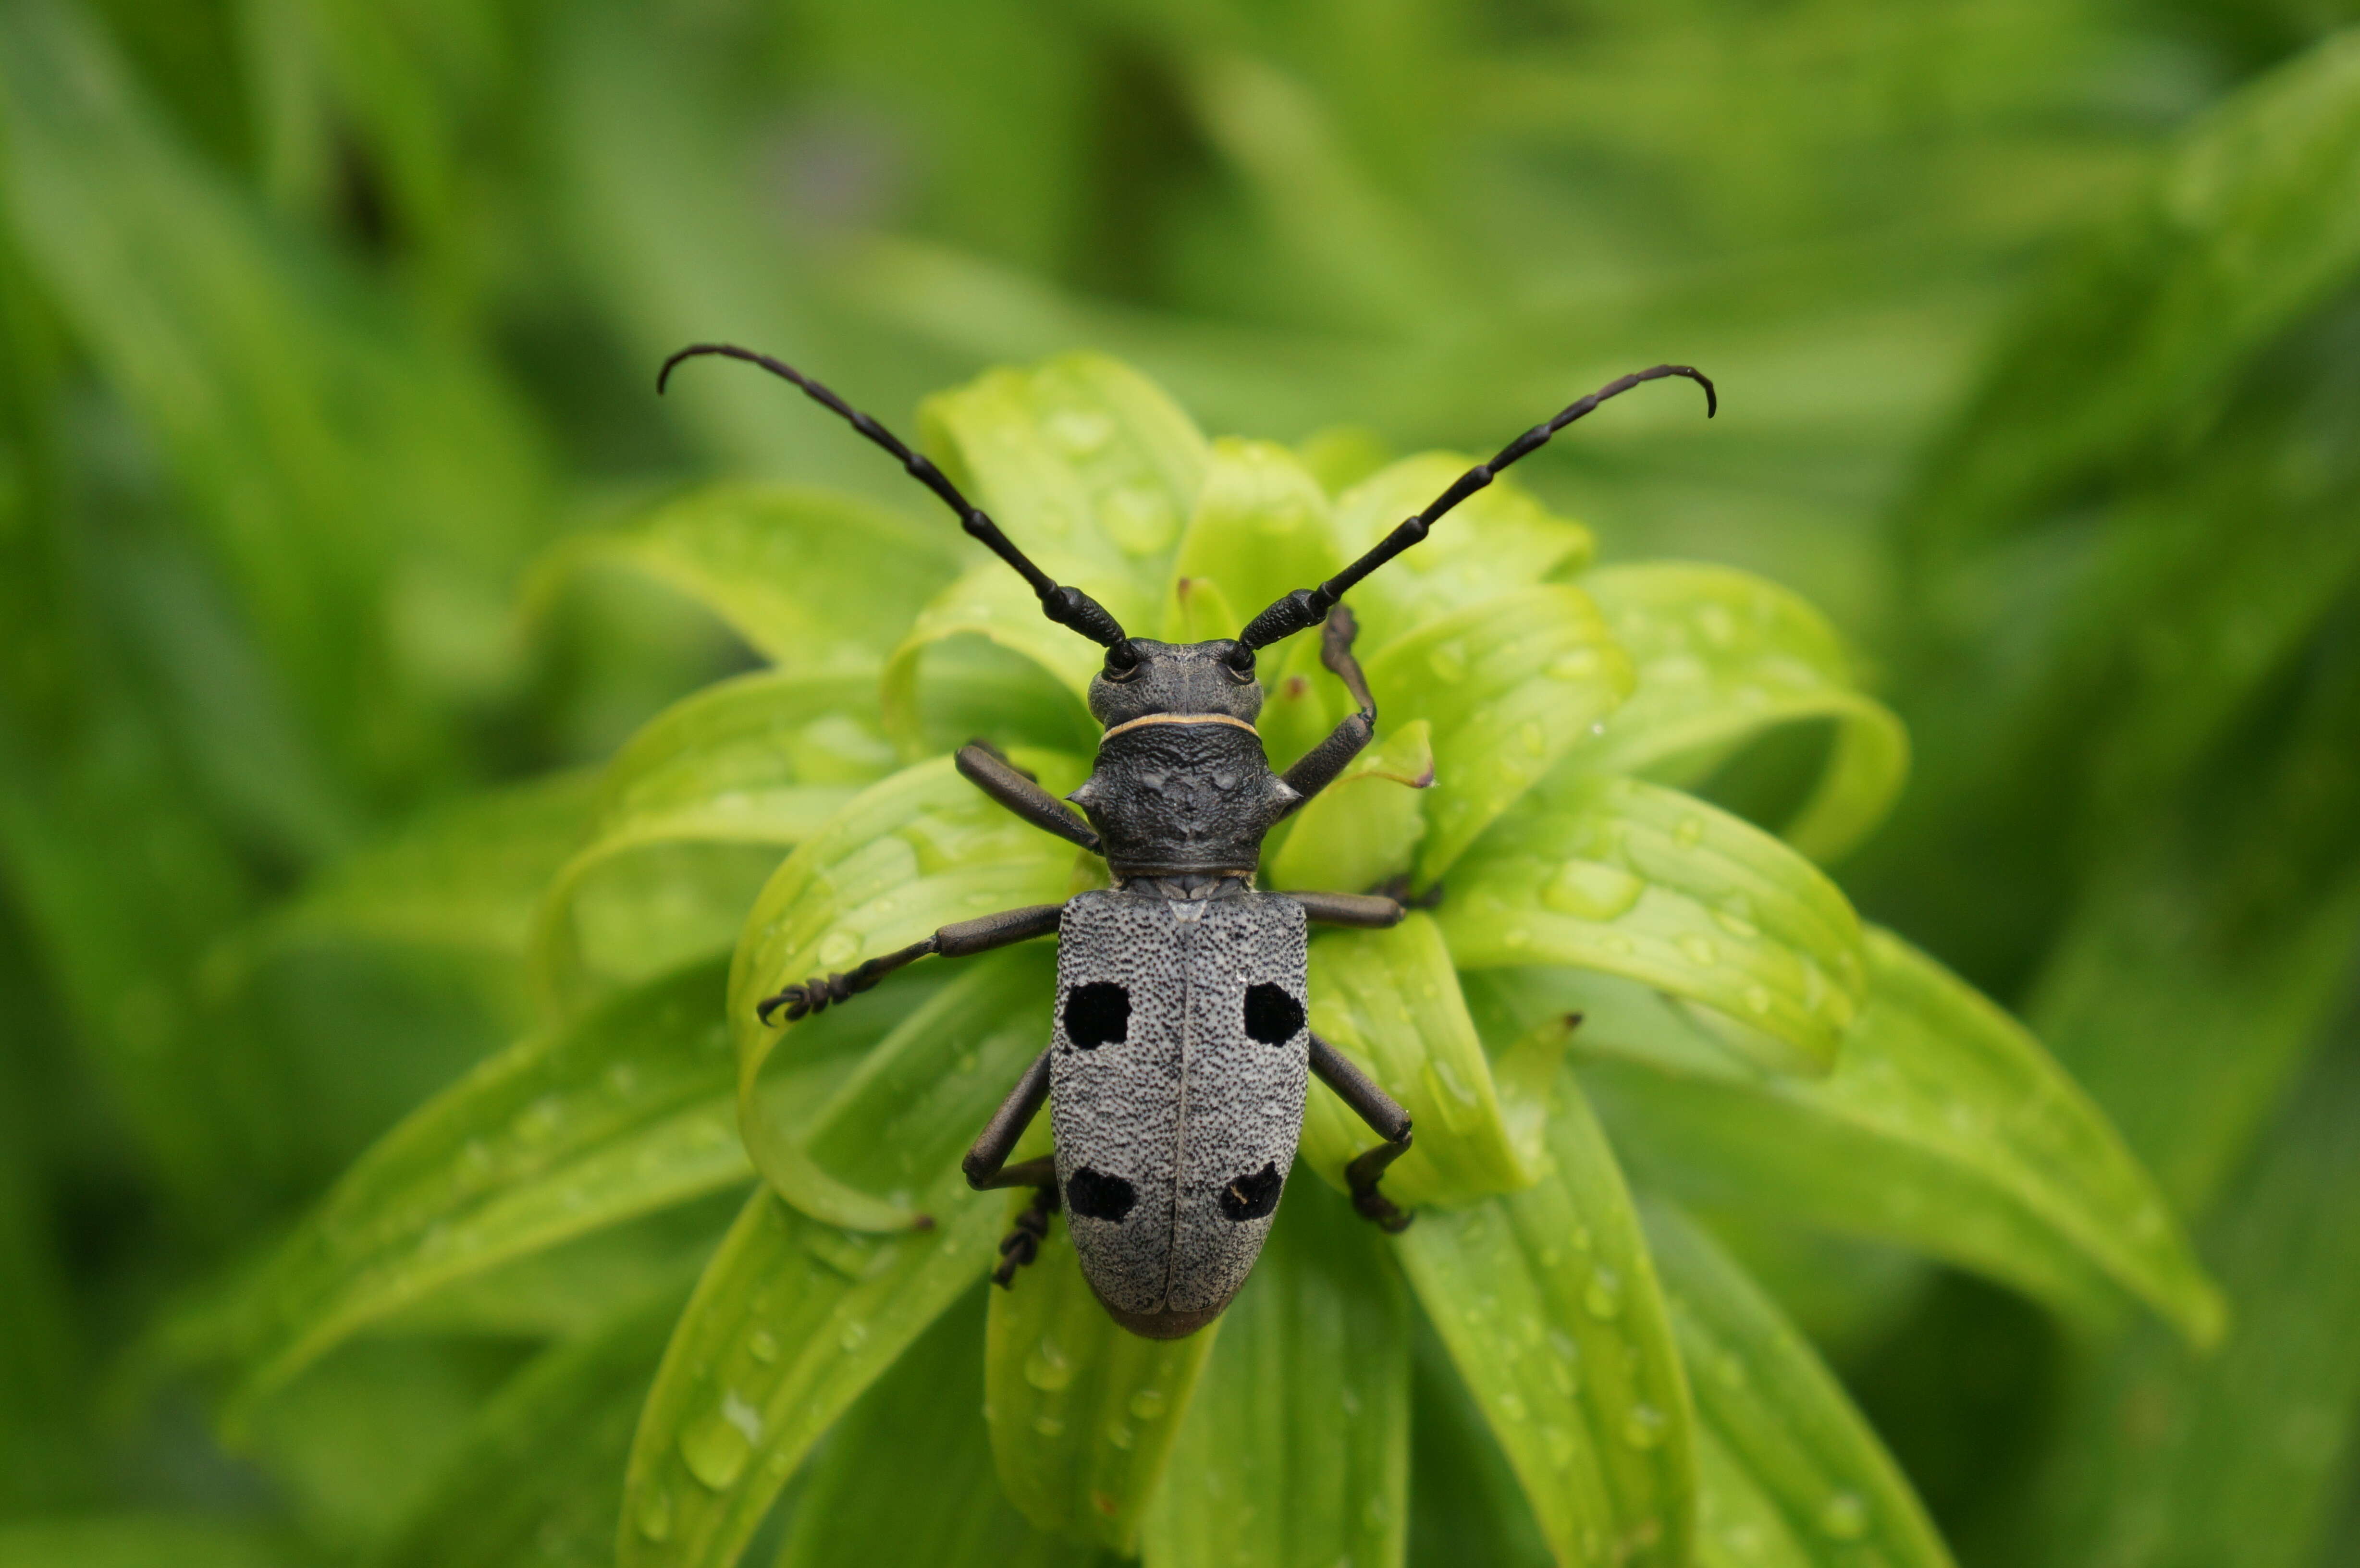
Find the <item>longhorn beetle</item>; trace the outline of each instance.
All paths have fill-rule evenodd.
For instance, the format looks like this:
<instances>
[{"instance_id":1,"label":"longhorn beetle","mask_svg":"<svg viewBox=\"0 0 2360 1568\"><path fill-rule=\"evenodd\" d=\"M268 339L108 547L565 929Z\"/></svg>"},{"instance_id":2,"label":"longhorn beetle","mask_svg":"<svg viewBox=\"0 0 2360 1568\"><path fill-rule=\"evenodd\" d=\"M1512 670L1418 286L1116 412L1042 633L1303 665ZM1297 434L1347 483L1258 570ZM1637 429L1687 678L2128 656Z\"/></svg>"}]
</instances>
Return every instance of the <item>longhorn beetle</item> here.
<instances>
[{"instance_id":1,"label":"longhorn beetle","mask_svg":"<svg viewBox=\"0 0 2360 1568\"><path fill-rule=\"evenodd\" d=\"M1032 1186L1037 1194L1000 1246L1000 1285L1034 1259L1052 1214L1063 1207L1087 1281L1118 1324L1146 1338L1181 1338L1216 1319L1240 1289L1263 1245L1296 1150L1309 1074L1316 1074L1382 1138L1346 1170L1354 1209L1389 1232L1412 1219L1380 1191L1382 1172L1411 1145L1411 1119L1372 1080L1306 1027L1306 921L1382 929L1404 918L1404 903L1375 894L1256 889L1262 839L1338 776L1372 737L1378 712L1352 648L1357 626L1340 598L1362 579L1426 537L1433 522L1596 406L1644 382L1677 376L1698 382L1716 412L1713 383L1691 366L1664 365L1622 376L1522 434L1329 580L1281 596L1230 638L1181 646L1131 637L1087 592L1053 582L932 463L826 387L777 359L730 344L698 343L665 360L657 391L683 359L713 354L748 362L791 382L891 455L1037 593L1044 615L1106 648L1087 706L1105 729L1090 778L1069 796L1087 823L985 742L967 744L955 759L962 775L1021 818L1107 859L1112 887L951 924L906 947L785 988L758 1004L760 1021L794 1020L846 1001L923 955L964 956L1054 933L1060 938L1053 1036L964 1157L963 1171L974 1189ZM1358 708L1283 774L1270 768L1255 725L1264 697L1256 675L1257 650L1324 622L1321 658ZM1010 1165L1006 1160L1045 1101L1052 1110L1054 1154Z\"/></svg>"}]
</instances>

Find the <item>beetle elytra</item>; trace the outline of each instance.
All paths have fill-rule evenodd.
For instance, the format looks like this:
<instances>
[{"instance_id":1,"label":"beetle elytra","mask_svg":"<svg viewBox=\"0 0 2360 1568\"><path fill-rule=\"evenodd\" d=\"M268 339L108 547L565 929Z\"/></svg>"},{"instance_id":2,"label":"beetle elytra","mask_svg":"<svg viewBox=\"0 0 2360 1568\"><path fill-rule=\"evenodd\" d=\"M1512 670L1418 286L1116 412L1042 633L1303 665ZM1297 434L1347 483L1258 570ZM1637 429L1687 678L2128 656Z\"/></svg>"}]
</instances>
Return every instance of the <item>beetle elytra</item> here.
<instances>
[{"instance_id":1,"label":"beetle elytra","mask_svg":"<svg viewBox=\"0 0 2360 1568\"><path fill-rule=\"evenodd\" d=\"M924 955L963 956L1054 933L1060 939L1053 1036L976 1140L962 1166L974 1188L1032 1186L1036 1196L1000 1247L1000 1285L1033 1260L1053 1215L1064 1212L1086 1279L1122 1327L1153 1339L1184 1336L1212 1322L1237 1294L1260 1254L1295 1157L1309 1077L1317 1076L1381 1138L1346 1171L1355 1210L1390 1231L1411 1220L1381 1190L1383 1171L1411 1145L1410 1117L1383 1090L1306 1027L1306 922L1383 928L1404 918L1399 899L1373 893L1262 890L1254 886L1263 837L1337 777L1374 735L1377 708L1351 649L1357 626L1340 599L1353 585L1423 539L1436 520L1596 406L1644 382L1677 376L1698 382L1716 412L1713 384L1691 366L1663 365L1621 377L1519 436L1327 582L1282 595L1229 639L1182 645L1133 637L1087 592L1052 581L933 463L826 387L778 360L732 344L698 343L666 360L657 388L683 359L713 354L750 362L792 383L898 460L1036 593L1044 615L1107 649L1087 704L1104 728L1091 777L1064 802L982 741L958 752L959 772L1018 817L1106 858L1112 887L965 921L843 972L789 985L759 1004L761 1021L793 1020L846 1001ZM1349 691L1358 709L1283 773L1271 768L1255 725L1264 697L1254 670L1259 648L1322 626L1321 660ZM1008 1157L1045 1103L1051 1108L1054 1153L1011 1165Z\"/></svg>"}]
</instances>

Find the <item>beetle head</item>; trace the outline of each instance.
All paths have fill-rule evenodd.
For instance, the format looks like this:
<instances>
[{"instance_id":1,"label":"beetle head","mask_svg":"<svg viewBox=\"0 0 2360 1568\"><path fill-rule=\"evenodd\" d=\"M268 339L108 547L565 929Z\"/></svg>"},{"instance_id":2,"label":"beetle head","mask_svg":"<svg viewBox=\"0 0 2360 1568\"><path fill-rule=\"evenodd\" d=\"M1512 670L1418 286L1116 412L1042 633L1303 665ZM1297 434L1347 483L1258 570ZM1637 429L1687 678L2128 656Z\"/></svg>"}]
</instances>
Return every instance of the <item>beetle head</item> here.
<instances>
[{"instance_id":1,"label":"beetle head","mask_svg":"<svg viewBox=\"0 0 2360 1568\"><path fill-rule=\"evenodd\" d=\"M1232 638L1193 644L1171 644L1133 637L1125 640L1135 662L1121 670L1112 658L1090 686L1087 703L1093 715L1107 727L1156 713L1220 713L1252 723L1263 703L1263 691L1253 674L1251 659Z\"/></svg>"}]
</instances>

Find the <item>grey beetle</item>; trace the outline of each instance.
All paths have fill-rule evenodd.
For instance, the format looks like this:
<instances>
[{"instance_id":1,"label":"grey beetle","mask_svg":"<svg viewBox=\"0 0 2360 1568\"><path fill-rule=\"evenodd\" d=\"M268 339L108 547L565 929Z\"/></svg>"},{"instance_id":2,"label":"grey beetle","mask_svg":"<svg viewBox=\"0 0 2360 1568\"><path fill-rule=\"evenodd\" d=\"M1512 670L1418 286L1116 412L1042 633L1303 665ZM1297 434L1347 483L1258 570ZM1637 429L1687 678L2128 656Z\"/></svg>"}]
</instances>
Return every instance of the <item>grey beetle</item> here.
<instances>
[{"instance_id":1,"label":"grey beetle","mask_svg":"<svg viewBox=\"0 0 2360 1568\"><path fill-rule=\"evenodd\" d=\"M1037 1195L1003 1243L995 1281L1007 1287L1063 1209L1087 1282L1118 1324L1146 1338L1181 1338L1216 1319L1244 1284L1273 1222L1300 1137L1308 1077L1315 1073L1382 1138L1346 1171L1355 1211L1392 1232L1411 1220L1379 1190L1382 1171L1411 1145L1410 1117L1374 1082L1306 1027L1306 921L1381 929L1403 919L1404 903L1377 894L1259 891L1254 885L1262 839L1274 825L1334 780L1373 735L1377 709L1350 647L1357 628L1340 596L1426 535L1434 521L1597 405L1648 380L1684 376L1704 387L1710 418L1718 405L1712 383L1690 366L1664 365L1621 377L1520 436L1328 582L1282 596L1230 639L1180 646L1132 637L1087 593L1053 582L936 468L868 415L779 360L729 344L694 344L664 362L658 391L681 360L710 354L749 362L790 381L896 458L1035 591L1046 615L1107 648L1087 703L1105 728L1091 777L1069 797L1088 823L984 742L970 743L956 757L961 774L1022 819L1107 859L1112 887L949 925L911 946L786 988L759 1004L760 1020L798 1019L872 987L886 975L927 955L963 956L1054 933L1060 937L1054 1033L962 1161L973 1188L1035 1187ZM1255 671L1256 650L1324 622L1321 662L1343 682L1359 710L1282 774L1272 770L1254 726L1264 697ZM1007 1159L1045 1101L1052 1107L1054 1155L1008 1165Z\"/></svg>"}]
</instances>

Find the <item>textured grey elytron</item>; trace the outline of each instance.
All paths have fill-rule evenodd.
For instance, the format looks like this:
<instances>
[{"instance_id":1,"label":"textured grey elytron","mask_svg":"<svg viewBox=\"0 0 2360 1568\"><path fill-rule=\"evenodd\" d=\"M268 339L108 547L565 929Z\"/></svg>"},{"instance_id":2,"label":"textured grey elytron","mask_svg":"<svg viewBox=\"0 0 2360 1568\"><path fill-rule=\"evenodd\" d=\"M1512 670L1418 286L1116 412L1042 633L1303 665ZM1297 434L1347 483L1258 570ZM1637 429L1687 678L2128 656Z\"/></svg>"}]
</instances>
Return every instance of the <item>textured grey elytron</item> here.
<instances>
[{"instance_id":1,"label":"textured grey elytron","mask_svg":"<svg viewBox=\"0 0 2360 1568\"><path fill-rule=\"evenodd\" d=\"M1055 932L1061 938L1054 1036L977 1139L962 1166L975 1188L1032 1186L1036 1194L1003 1243L995 1281L1008 1287L1063 1210L1087 1282L1119 1324L1150 1338L1185 1336L1217 1317L1245 1283L1275 1216L1299 1139L1309 1076L1316 1074L1382 1139L1349 1162L1345 1174L1356 1211L1391 1231L1411 1220L1379 1190L1382 1172L1411 1143L1408 1116L1353 1063L1306 1028L1306 920L1373 928L1400 921L1404 905L1380 893L1260 892L1253 883L1268 831L1336 779L1375 732L1376 706L1351 648L1357 626L1339 598L1362 578L1424 538L1434 521L1595 406L1644 381L1679 375L1714 390L1691 366L1661 365L1618 379L1517 438L1325 583L1282 595L1232 638L1180 646L1132 637L1086 592L1053 582L932 463L825 387L775 359L727 344L696 344L667 359L658 387L683 358L714 354L755 364L792 382L887 451L959 516L964 528L1028 581L1048 617L1107 648L1088 704L1104 731L1092 775L1070 798L1088 823L983 741L958 752L959 771L1015 814L1106 859L1112 887L955 924L850 970L786 985L759 1005L761 1021L796 1020L872 987L889 973L927 955L961 956ZM1255 650L1323 623L1321 656L1359 709L1282 774L1272 770L1254 725L1262 703ZM1051 1106L1054 1155L1010 1166L1007 1159L1044 1103Z\"/></svg>"}]
</instances>

